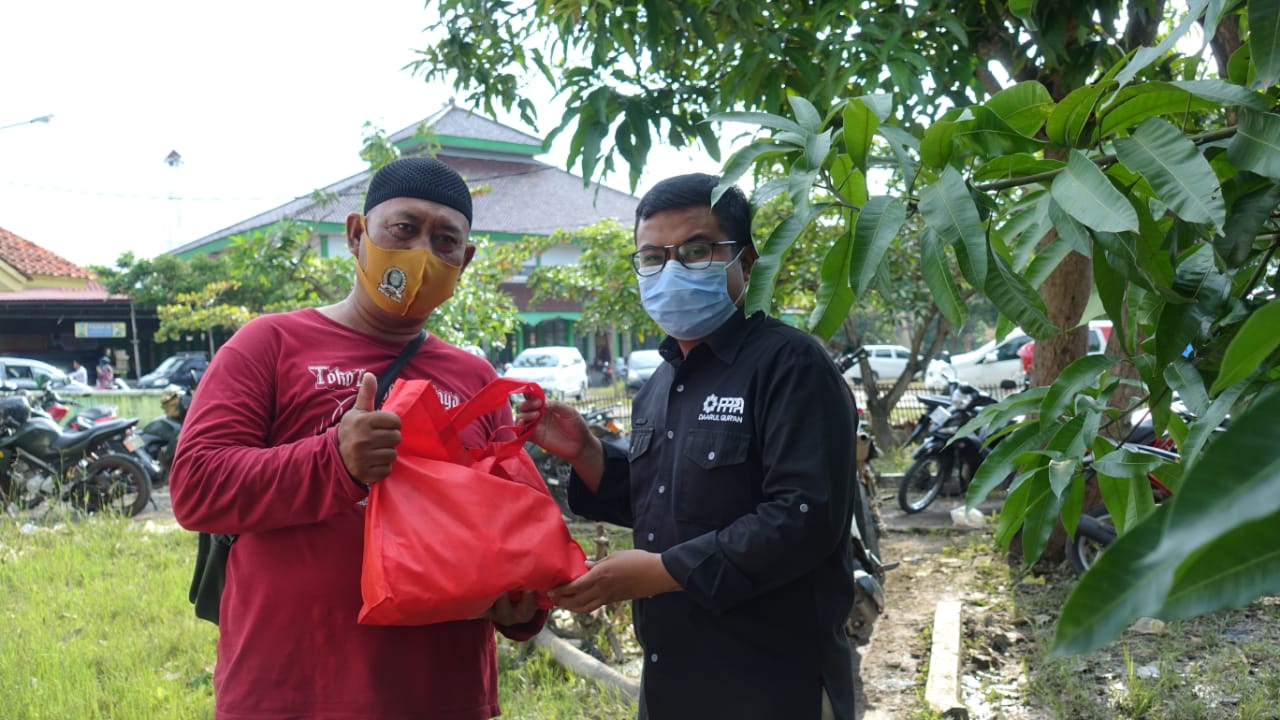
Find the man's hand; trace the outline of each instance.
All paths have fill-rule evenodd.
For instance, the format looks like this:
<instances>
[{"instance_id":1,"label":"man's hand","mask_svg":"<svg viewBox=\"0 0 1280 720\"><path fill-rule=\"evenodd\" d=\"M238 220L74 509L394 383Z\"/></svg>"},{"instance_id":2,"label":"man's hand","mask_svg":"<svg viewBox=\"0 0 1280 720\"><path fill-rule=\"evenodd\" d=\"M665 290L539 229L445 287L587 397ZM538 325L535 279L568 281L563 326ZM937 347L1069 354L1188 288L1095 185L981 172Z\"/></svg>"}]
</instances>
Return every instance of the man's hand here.
<instances>
[{"instance_id":1,"label":"man's hand","mask_svg":"<svg viewBox=\"0 0 1280 720\"><path fill-rule=\"evenodd\" d=\"M666 570L659 554L640 550L625 550L610 554L598 562L592 563L588 572L570 583L550 591L549 596L559 605L575 612L588 613L603 605L682 589Z\"/></svg>"},{"instance_id":2,"label":"man's hand","mask_svg":"<svg viewBox=\"0 0 1280 720\"><path fill-rule=\"evenodd\" d=\"M377 378L367 371L362 377L354 406L344 414L338 428L338 442L339 452L348 473L357 480L366 485L375 483L389 475L396 456L396 447L401 439L401 420L395 413L374 410L374 402L377 391Z\"/></svg>"},{"instance_id":3,"label":"man's hand","mask_svg":"<svg viewBox=\"0 0 1280 720\"><path fill-rule=\"evenodd\" d=\"M553 454L571 461L582 453L594 438L581 414L570 405L554 400L544 400L532 397L526 397L517 408L517 423L524 424L541 419L530 440Z\"/></svg>"},{"instance_id":4,"label":"man's hand","mask_svg":"<svg viewBox=\"0 0 1280 720\"><path fill-rule=\"evenodd\" d=\"M508 593L499 596L490 609L480 617L489 620L495 624L509 627L523 624L531 621L537 611L536 596L533 591L523 591L516 602L512 601Z\"/></svg>"},{"instance_id":5,"label":"man's hand","mask_svg":"<svg viewBox=\"0 0 1280 720\"><path fill-rule=\"evenodd\" d=\"M593 493L597 490L604 468L604 451L601 442L590 430L585 420L578 411L571 406L558 401L546 401L537 398L527 397L517 408L517 423L524 424L540 420L530 439L534 443L551 453L570 462L579 477Z\"/></svg>"}]
</instances>

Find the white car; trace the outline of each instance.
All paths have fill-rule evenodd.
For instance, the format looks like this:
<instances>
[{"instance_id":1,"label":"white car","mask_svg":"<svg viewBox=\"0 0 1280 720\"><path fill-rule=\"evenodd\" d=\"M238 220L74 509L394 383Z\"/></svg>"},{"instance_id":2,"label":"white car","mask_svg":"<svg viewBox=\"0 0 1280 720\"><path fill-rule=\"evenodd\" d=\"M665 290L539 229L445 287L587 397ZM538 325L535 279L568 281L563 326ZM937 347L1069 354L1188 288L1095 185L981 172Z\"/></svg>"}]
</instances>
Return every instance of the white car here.
<instances>
[{"instance_id":1,"label":"white car","mask_svg":"<svg viewBox=\"0 0 1280 720\"><path fill-rule=\"evenodd\" d=\"M895 381L905 370L910 358L910 352L908 348L898 345L863 345L868 355L868 362L871 368L873 381ZM846 380L856 383L861 383L861 364L855 361L843 374Z\"/></svg>"},{"instance_id":2,"label":"white car","mask_svg":"<svg viewBox=\"0 0 1280 720\"><path fill-rule=\"evenodd\" d=\"M588 387L587 364L578 348L570 346L550 346L527 349L518 354L503 376L535 382L540 385L548 396L559 398L571 396L579 400L585 399Z\"/></svg>"},{"instance_id":3,"label":"white car","mask_svg":"<svg viewBox=\"0 0 1280 720\"><path fill-rule=\"evenodd\" d=\"M1003 339L990 341L972 351L951 356L950 362L936 359L931 361L925 373L925 386L931 390L945 390L953 380L970 384L982 389L992 389L1007 379L1021 384L1025 376L1018 350L1032 339L1020 329L1016 328Z\"/></svg>"},{"instance_id":4,"label":"white car","mask_svg":"<svg viewBox=\"0 0 1280 720\"><path fill-rule=\"evenodd\" d=\"M0 357L0 385L7 385L26 390L36 390L46 385L57 391L77 393L93 392L93 387L70 379L62 370L39 360L11 357Z\"/></svg>"},{"instance_id":5,"label":"white car","mask_svg":"<svg viewBox=\"0 0 1280 720\"><path fill-rule=\"evenodd\" d=\"M664 361L659 351L654 349L635 350L628 354L625 386L627 391L633 393L639 390L642 385L651 377L654 372Z\"/></svg>"}]
</instances>

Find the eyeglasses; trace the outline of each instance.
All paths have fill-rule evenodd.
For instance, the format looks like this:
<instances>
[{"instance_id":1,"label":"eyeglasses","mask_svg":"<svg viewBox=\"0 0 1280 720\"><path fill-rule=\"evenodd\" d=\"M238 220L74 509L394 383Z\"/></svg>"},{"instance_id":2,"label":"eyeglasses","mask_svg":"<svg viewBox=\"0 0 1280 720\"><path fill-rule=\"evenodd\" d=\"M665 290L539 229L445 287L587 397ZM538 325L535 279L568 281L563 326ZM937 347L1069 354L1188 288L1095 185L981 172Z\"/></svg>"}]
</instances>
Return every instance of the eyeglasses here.
<instances>
[{"instance_id":1,"label":"eyeglasses","mask_svg":"<svg viewBox=\"0 0 1280 720\"><path fill-rule=\"evenodd\" d=\"M670 251L674 251L674 257L684 267L691 270L703 270L708 268L713 261L716 246L739 245L737 241L728 240L723 241L690 240L680 244L664 246L649 246L633 252L630 256L634 271L641 276L651 276L660 273L665 265Z\"/></svg>"}]
</instances>

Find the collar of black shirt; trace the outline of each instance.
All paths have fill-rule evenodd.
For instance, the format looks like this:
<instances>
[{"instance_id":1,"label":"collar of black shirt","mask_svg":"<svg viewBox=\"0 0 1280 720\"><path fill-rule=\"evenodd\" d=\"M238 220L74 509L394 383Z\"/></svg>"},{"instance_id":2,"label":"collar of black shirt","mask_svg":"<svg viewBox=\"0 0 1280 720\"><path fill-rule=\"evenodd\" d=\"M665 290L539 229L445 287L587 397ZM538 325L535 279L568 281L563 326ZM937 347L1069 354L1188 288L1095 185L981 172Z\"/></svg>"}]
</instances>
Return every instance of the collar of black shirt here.
<instances>
[{"instance_id":1,"label":"collar of black shirt","mask_svg":"<svg viewBox=\"0 0 1280 720\"><path fill-rule=\"evenodd\" d=\"M741 350L747 337L766 317L762 310L747 317L740 307L735 313L716 330L706 337L698 347L705 346L725 364L732 364ZM684 359L678 344L674 338L667 336L660 345L659 351L663 358L675 365L679 365Z\"/></svg>"}]
</instances>

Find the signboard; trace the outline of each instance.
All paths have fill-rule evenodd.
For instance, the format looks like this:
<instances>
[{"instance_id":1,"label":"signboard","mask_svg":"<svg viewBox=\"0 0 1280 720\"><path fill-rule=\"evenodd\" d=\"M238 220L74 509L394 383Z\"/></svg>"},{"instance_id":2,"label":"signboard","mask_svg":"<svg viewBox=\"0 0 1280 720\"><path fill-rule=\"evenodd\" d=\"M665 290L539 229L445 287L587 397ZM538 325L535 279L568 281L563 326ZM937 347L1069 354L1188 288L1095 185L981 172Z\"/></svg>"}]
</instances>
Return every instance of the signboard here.
<instances>
[{"instance_id":1,"label":"signboard","mask_svg":"<svg viewBox=\"0 0 1280 720\"><path fill-rule=\"evenodd\" d=\"M80 338L126 338L126 324L122 322L76 322L74 328L75 337Z\"/></svg>"}]
</instances>

